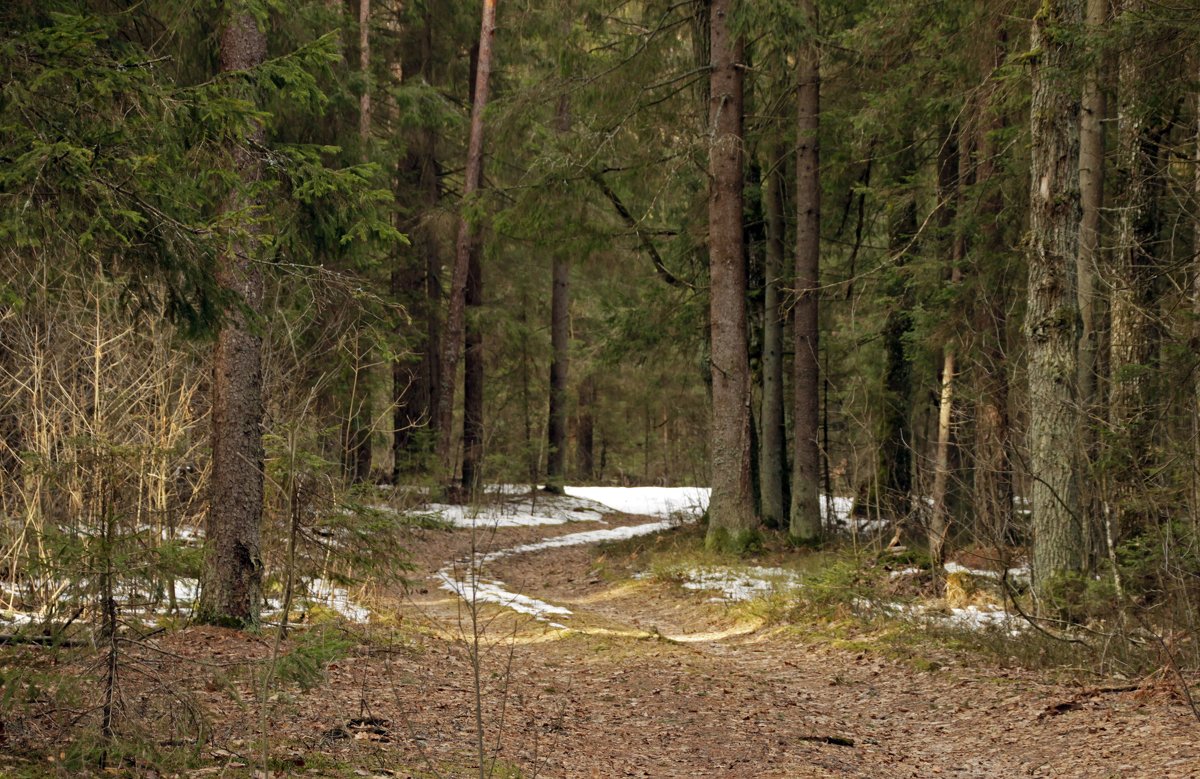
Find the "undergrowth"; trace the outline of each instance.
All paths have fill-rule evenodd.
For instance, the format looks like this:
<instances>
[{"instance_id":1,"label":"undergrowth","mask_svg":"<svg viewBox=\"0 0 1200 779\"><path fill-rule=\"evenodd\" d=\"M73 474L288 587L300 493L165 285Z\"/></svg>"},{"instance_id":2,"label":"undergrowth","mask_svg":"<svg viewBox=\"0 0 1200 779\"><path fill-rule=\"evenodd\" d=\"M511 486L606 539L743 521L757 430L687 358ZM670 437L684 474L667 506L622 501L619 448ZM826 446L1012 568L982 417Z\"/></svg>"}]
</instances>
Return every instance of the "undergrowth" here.
<instances>
[{"instance_id":1,"label":"undergrowth","mask_svg":"<svg viewBox=\"0 0 1200 779\"><path fill-rule=\"evenodd\" d=\"M850 651L876 653L906 662L918 671L933 672L951 665L987 665L1031 670L1082 681L1109 678L1139 680L1157 673L1161 678L1185 670L1178 667L1188 655L1181 651L1188 638L1149 627L1156 622L1153 608L1136 613L1113 606L1110 584L1097 580L1077 589L1076 603L1087 607L1086 621L1068 622L1020 617L1035 613L1027 592L1010 582L1005 590L999 581L981 577L969 583L980 591L976 597L1010 613L1014 621L1002 626L967 627L946 622L950 609L932 575L927 557L922 552L874 553L846 544L830 544L820 550L797 551L781 535L764 535L762 550L755 555L723 555L704 545L704 528L693 524L658 536L636 538L606 546L597 557L597 567L610 579L636 574L670 585L682 585L693 571L711 569L745 570L753 566L780 568L797 576L800 586L726 606L734 618L754 618L790 632L802 641L827 644Z\"/></svg>"}]
</instances>

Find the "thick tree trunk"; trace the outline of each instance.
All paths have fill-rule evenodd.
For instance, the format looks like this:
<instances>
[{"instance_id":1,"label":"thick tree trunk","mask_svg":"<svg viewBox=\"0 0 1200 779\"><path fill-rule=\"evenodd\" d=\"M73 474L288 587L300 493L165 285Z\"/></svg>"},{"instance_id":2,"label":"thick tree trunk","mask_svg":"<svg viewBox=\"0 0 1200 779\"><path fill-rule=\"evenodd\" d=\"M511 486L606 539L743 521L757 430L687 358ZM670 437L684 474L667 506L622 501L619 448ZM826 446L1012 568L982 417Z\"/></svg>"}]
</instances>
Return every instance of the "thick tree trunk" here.
<instances>
[{"instance_id":1,"label":"thick tree trunk","mask_svg":"<svg viewBox=\"0 0 1200 779\"><path fill-rule=\"evenodd\" d=\"M762 348L762 384L761 439L759 443L759 468L760 502L762 518L769 527L783 528L788 521L788 486L787 449L784 398L784 333L787 314L782 302L781 290L785 287L785 223L782 181L786 156L785 150L780 148L773 151L766 163L766 174L763 191L766 226L766 262L764 284L764 306Z\"/></svg>"},{"instance_id":2,"label":"thick tree trunk","mask_svg":"<svg viewBox=\"0 0 1200 779\"><path fill-rule=\"evenodd\" d=\"M798 540L808 542L815 540L821 534L819 421L820 403L819 348L819 310L820 197L819 144L820 91L819 49L816 38L819 21L816 0L801 0L801 10L809 23L810 35L797 54L797 179L796 202L797 224L795 267L794 348L793 420L795 449L791 495L789 535Z\"/></svg>"},{"instance_id":3,"label":"thick tree trunk","mask_svg":"<svg viewBox=\"0 0 1200 779\"><path fill-rule=\"evenodd\" d=\"M496 0L483 0L479 53L475 72L470 132L454 265L451 283L449 305L443 333L443 344L436 418L438 433L437 455L446 481L453 481L453 435L454 403L458 364L464 345L466 296L472 256L477 252L477 231L466 213L480 187L483 158L483 115L488 99L492 61L492 49L495 30Z\"/></svg>"},{"instance_id":4,"label":"thick tree trunk","mask_svg":"<svg viewBox=\"0 0 1200 779\"><path fill-rule=\"evenodd\" d=\"M1109 423L1112 449L1106 481L1111 487L1109 514L1115 524L1110 535L1116 538L1145 529L1149 520L1151 499L1148 494L1152 461L1154 421L1151 375L1158 348L1155 321L1158 236L1160 229L1159 201L1165 188L1160 146L1168 128L1168 120L1146 95L1146 86L1154 77L1155 48L1141 40L1121 52L1118 93L1117 190L1123 194L1115 249L1111 307L1110 342ZM1139 13L1144 6L1142 0L1125 0L1121 7L1122 15Z\"/></svg>"},{"instance_id":5,"label":"thick tree trunk","mask_svg":"<svg viewBox=\"0 0 1200 779\"><path fill-rule=\"evenodd\" d=\"M709 227L712 406L711 452L712 485L707 543L714 548L741 549L752 542L757 531L751 473L750 407L751 400L746 320L746 270L743 246L743 98L742 43L731 28L733 0L711 0L709 7L711 66L709 110L710 156Z\"/></svg>"},{"instance_id":6,"label":"thick tree trunk","mask_svg":"<svg viewBox=\"0 0 1200 779\"><path fill-rule=\"evenodd\" d=\"M261 342L241 311L231 310L219 333L215 349L211 407L212 425L212 455L209 507L206 524L204 581L196 618L201 622L239 627L256 627L260 618L262 566L260 555L260 526L263 502L262 387ZM254 224L244 225L245 235L234 238L217 271L220 285L235 294L251 312L261 311L263 288L261 272L253 256L258 252ZM221 72L242 71L259 65L266 55L266 39L250 13L237 13L221 33L220 62ZM261 177L261 165L248 143L236 146L232 153L233 166L243 184L251 185ZM234 214L254 205L241 193L231 195L224 210ZM261 145L263 132L260 126L249 141Z\"/></svg>"},{"instance_id":7,"label":"thick tree trunk","mask_svg":"<svg viewBox=\"0 0 1200 779\"><path fill-rule=\"evenodd\" d=\"M1040 596L1049 595L1057 578L1081 570L1083 537L1078 508L1078 477L1080 417L1077 393L1077 325L1079 316L1076 277L1080 214L1079 191L1079 92L1069 75L1075 63L1074 40L1082 20L1082 0L1046 0L1032 22L1032 60L1030 230L1027 250L1029 276L1025 331L1027 341L1030 408L1028 440L1033 524L1033 574L1035 590Z\"/></svg>"}]
</instances>

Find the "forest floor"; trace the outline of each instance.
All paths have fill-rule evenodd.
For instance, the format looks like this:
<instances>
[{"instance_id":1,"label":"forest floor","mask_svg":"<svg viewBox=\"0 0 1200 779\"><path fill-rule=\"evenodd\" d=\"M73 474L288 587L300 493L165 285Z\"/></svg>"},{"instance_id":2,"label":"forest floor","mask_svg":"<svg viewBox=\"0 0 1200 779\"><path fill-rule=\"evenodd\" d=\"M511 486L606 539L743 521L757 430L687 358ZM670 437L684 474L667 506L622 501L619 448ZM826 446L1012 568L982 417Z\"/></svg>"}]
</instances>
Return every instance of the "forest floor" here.
<instances>
[{"instance_id":1,"label":"forest floor","mask_svg":"<svg viewBox=\"0 0 1200 779\"><path fill-rule=\"evenodd\" d=\"M415 568L408 588L360 595L376 615L370 624L298 632L277 647L270 633L257 637L214 628L187 628L129 648L128 654L155 673L125 674L124 702L157 734L193 707L207 713L207 738L178 776L456 777L478 775L477 723L483 723L484 751L497 777L1200 777L1200 726L1165 675L1132 682L1018 667L931 640L901 646L884 638L890 630L834 611L799 618L776 597L737 603L683 587L660 564L700 538L687 527L614 545L577 544L493 557L485 572L511 590L557 609L535 617L487 603L469 604L443 587L447 562L476 550L498 550L598 528L594 520L547 526L405 531ZM317 632L347 639L332 660L319 659L319 682L305 690L285 680L286 661L275 662L275 683L239 669L315 645ZM0 760L0 775L69 775L51 759L39 774L31 763ZM177 771L131 761L107 774L165 777ZM604 528L644 526L648 518L610 513Z\"/></svg>"}]
</instances>

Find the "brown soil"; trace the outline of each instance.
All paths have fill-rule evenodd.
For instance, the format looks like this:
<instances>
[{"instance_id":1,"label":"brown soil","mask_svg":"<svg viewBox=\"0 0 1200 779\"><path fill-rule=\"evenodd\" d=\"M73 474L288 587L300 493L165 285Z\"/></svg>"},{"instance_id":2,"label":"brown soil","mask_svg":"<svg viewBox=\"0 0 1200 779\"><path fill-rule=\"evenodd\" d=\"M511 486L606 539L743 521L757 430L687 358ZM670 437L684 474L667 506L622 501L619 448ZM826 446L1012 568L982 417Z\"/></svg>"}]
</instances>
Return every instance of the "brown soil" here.
<instances>
[{"instance_id":1,"label":"brown soil","mask_svg":"<svg viewBox=\"0 0 1200 779\"><path fill-rule=\"evenodd\" d=\"M211 729L202 751L207 767L179 773L186 776L262 776L262 734L269 734L267 771L276 776L471 776L476 771L476 696L471 657L476 634L480 649L480 709L488 753L499 757L494 777L1200 777L1200 741L1192 711L1163 684L1126 689L1113 682L1083 686L1049 682L1045 674L977 665L947 654L938 670L916 671L914 665L876 652L842 649L789 628L765 626L747 607L727 607L669 582L613 576L614 560L598 560L596 548L565 548L500 559L489 572L517 591L572 609L566 632L499 608L482 607L475 616L425 576L471 548L469 531L414 531L410 541L419 570L409 594L378 593L373 606L399 619L400 627L357 627L365 640L327 667L320 688L305 691L289 686L273 691L264 709L251 673L237 673L238 662L272 655L272 641L209 628L193 628L159 637L153 647L130 648L130 653L155 664L155 678L208 713ZM495 548L598 527L594 522L500 531L481 546ZM646 522L625 516L612 523Z\"/></svg>"}]
</instances>

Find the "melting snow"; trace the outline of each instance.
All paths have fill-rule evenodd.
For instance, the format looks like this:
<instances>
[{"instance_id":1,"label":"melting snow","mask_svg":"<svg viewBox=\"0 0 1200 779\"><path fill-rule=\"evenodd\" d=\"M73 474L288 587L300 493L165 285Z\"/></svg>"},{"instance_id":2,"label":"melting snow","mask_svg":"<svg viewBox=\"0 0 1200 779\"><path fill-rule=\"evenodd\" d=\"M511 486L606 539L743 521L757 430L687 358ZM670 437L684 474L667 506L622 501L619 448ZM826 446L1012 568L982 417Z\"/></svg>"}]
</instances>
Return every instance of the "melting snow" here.
<instances>
[{"instance_id":1,"label":"melting snow","mask_svg":"<svg viewBox=\"0 0 1200 779\"><path fill-rule=\"evenodd\" d=\"M424 509L456 527L465 528L527 527L557 525L575 521L600 522L606 507L594 501L547 496L539 497L538 501L522 500L490 505L467 506L463 505L431 504Z\"/></svg>"},{"instance_id":2,"label":"melting snow","mask_svg":"<svg viewBox=\"0 0 1200 779\"><path fill-rule=\"evenodd\" d=\"M777 592L795 589L800 586L800 578L795 572L780 568L756 567L742 569L720 568L713 567L693 569L683 572L686 579L682 586L687 589L719 591L721 596L711 600L739 602L751 600Z\"/></svg>"},{"instance_id":3,"label":"melting snow","mask_svg":"<svg viewBox=\"0 0 1200 779\"><path fill-rule=\"evenodd\" d=\"M706 510L711 489L702 487L568 487L564 488L567 495L594 501L626 514L665 517L678 513L685 513L698 516Z\"/></svg>"},{"instance_id":4,"label":"melting snow","mask_svg":"<svg viewBox=\"0 0 1200 779\"><path fill-rule=\"evenodd\" d=\"M491 602L546 622L550 616L568 616L573 613L567 608L509 591L501 581L477 578L471 581L456 578L446 568L438 572L437 577L441 582L441 588L454 593L469 603Z\"/></svg>"}]
</instances>

